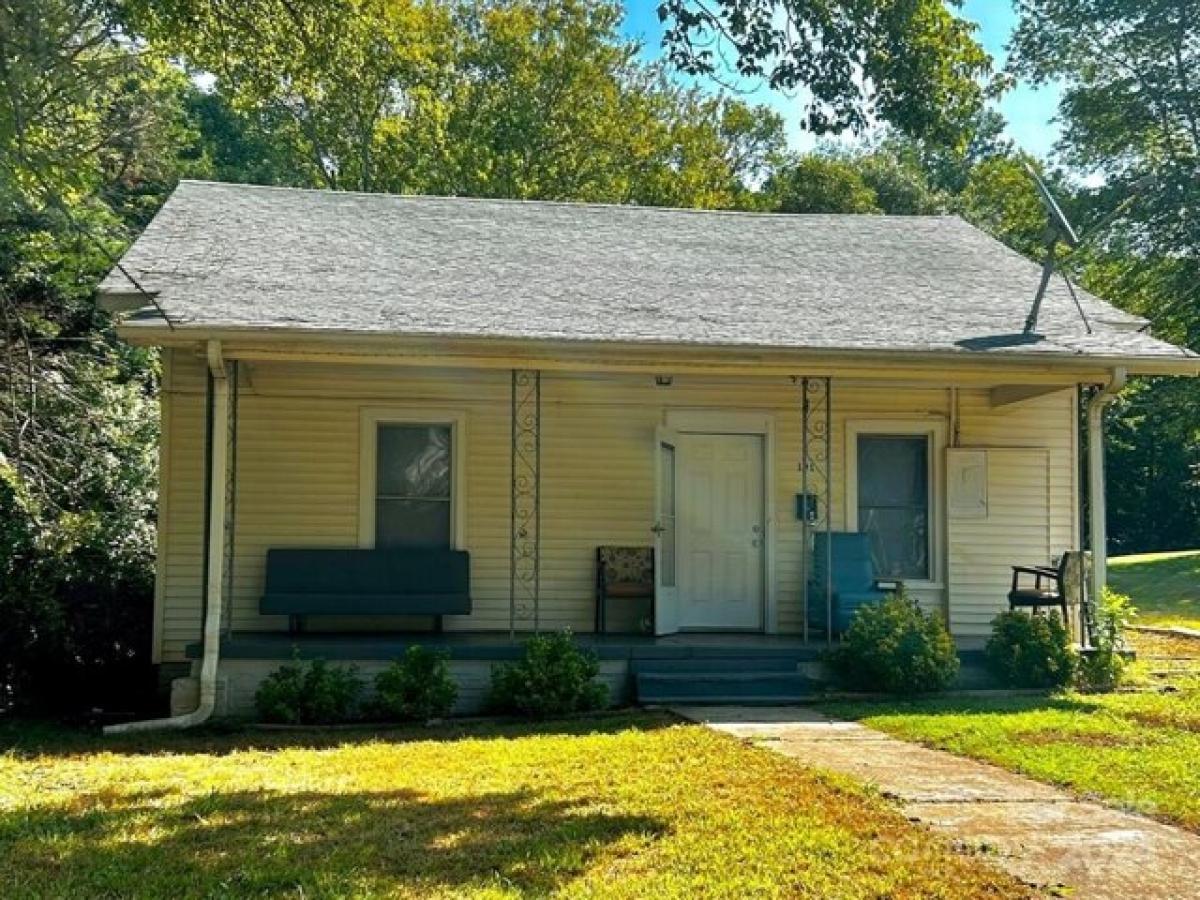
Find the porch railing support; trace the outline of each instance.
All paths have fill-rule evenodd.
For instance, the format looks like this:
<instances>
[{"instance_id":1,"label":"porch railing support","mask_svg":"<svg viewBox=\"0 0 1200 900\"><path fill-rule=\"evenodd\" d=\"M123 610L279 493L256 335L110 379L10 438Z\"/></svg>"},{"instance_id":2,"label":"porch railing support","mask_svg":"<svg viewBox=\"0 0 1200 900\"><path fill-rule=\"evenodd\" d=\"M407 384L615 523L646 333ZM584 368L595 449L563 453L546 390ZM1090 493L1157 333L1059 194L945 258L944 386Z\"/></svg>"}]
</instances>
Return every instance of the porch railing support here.
<instances>
[{"instance_id":1,"label":"porch railing support","mask_svg":"<svg viewBox=\"0 0 1200 900\"><path fill-rule=\"evenodd\" d=\"M511 491L510 514L510 636L514 636L519 625L531 622L534 633L540 631L540 499L541 477L541 374L539 370L513 369L511 376Z\"/></svg>"},{"instance_id":2,"label":"porch railing support","mask_svg":"<svg viewBox=\"0 0 1200 900\"><path fill-rule=\"evenodd\" d=\"M803 636L806 643L810 640L810 600L813 536L822 527L826 533L824 569L824 594L826 609L826 642L832 643L833 594L832 589L832 543L830 539L832 528L832 390L831 377L793 377L800 390L801 422L801 457L799 465L801 477L801 495L799 513L801 524L801 563L800 570L803 613Z\"/></svg>"}]
</instances>

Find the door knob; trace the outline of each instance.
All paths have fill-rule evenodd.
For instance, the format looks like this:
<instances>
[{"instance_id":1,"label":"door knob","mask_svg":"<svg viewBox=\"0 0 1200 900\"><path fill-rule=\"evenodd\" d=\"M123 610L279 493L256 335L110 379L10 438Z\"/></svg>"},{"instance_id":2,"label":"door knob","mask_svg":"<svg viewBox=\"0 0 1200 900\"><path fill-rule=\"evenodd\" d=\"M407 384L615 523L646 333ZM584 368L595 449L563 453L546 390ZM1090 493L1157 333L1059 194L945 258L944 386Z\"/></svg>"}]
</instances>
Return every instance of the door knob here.
<instances>
[{"instance_id":1,"label":"door knob","mask_svg":"<svg viewBox=\"0 0 1200 900\"><path fill-rule=\"evenodd\" d=\"M666 529L661 523L657 523L651 527L651 530L654 534L659 535L663 534L666 530Z\"/></svg>"}]
</instances>

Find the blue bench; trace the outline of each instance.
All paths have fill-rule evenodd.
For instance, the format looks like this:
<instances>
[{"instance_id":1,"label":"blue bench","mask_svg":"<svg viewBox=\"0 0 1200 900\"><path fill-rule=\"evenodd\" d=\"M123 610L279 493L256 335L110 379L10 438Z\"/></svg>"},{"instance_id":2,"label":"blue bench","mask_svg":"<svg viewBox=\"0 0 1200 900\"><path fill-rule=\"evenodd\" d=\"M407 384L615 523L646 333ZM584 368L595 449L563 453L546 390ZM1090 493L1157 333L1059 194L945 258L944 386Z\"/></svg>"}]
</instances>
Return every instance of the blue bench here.
<instances>
[{"instance_id":1,"label":"blue bench","mask_svg":"<svg viewBox=\"0 0 1200 900\"><path fill-rule=\"evenodd\" d=\"M296 548L267 550L265 590L258 607L263 614L288 616L291 631L302 631L304 616L355 616L426 615L434 617L436 630L441 631L443 616L471 613L469 586L469 554L465 551L429 548L335 549Z\"/></svg>"}]
</instances>

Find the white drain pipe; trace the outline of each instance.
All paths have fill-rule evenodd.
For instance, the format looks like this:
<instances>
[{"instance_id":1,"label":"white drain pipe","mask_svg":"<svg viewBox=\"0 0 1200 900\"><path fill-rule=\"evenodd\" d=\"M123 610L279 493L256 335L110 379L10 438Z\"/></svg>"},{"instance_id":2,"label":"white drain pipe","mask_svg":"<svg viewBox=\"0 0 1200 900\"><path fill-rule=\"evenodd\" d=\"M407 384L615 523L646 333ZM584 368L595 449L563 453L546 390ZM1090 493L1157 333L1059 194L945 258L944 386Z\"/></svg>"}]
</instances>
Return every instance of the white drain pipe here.
<instances>
[{"instance_id":1,"label":"white drain pipe","mask_svg":"<svg viewBox=\"0 0 1200 900\"><path fill-rule=\"evenodd\" d=\"M199 683L199 703L194 711L176 716L111 725L104 729L104 734L123 734L156 730L189 728L206 722L215 710L220 639L225 532L225 508L228 477L228 455L230 388L220 342L212 340L207 343L207 356L210 376L211 428L207 450L210 462L208 490L208 531L207 538L205 616L203 630L203 649Z\"/></svg>"},{"instance_id":2,"label":"white drain pipe","mask_svg":"<svg viewBox=\"0 0 1200 900\"><path fill-rule=\"evenodd\" d=\"M1106 552L1107 536L1103 417L1106 407L1112 402L1127 383L1127 371L1123 368L1115 368L1109 382L1101 387L1088 401L1086 412L1088 440L1088 467L1090 510L1090 541L1092 553L1092 599L1094 604L1100 603L1107 580L1107 559Z\"/></svg>"}]
</instances>

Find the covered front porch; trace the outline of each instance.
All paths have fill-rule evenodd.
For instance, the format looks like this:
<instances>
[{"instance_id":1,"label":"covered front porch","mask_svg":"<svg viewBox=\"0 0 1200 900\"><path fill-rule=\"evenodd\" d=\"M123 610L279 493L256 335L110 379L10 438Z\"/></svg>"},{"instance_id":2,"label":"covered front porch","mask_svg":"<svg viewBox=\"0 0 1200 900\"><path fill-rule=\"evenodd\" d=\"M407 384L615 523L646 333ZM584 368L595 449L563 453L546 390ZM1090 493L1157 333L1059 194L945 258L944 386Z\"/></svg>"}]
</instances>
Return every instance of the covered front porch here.
<instances>
[{"instance_id":1,"label":"covered front porch","mask_svg":"<svg viewBox=\"0 0 1200 900\"><path fill-rule=\"evenodd\" d=\"M354 661L368 668L417 643L445 648L478 699L491 664L515 656L526 634L568 628L598 654L624 697L631 679L658 665L687 676L727 669L778 675L806 692L820 651L835 638L839 587L829 537L841 533L869 538L875 574L945 616L960 649L976 652L1005 600L1012 564L1045 564L1082 542L1079 413L1078 373L925 369L845 365L806 375L768 364L717 366L679 360L564 363L535 368L383 358L323 360L212 341L203 360L177 350L168 353L166 466L204 471L203 505L183 477L167 482L156 638L163 662L220 665L234 708L244 705L254 680L293 655ZM292 634L287 616L263 610L269 550L386 549L434 535L440 547L469 556L469 611L445 615L441 634L426 615L315 615ZM652 559L649 589L639 599L616 598L598 630L597 547L638 547ZM181 448L178 436L198 426L203 440ZM212 639L196 640L201 617ZM198 556L206 577L194 581Z\"/></svg>"}]
</instances>

